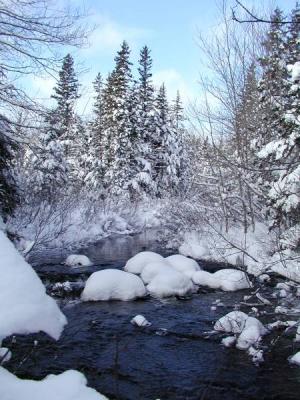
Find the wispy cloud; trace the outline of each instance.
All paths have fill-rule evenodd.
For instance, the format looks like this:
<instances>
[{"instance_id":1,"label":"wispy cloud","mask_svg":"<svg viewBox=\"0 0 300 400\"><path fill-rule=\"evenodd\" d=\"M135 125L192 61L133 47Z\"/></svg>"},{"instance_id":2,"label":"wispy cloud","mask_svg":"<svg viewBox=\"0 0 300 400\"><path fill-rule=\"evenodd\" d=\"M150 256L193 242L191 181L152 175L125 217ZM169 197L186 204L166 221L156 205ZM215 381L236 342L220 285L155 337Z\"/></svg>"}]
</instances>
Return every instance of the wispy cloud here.
<instances>
[{"instance_id":1,"label":"wispy cloud","mask_svg":"<svg viewBox=\"0 0 300 400\"><path fill-rule=\"evenodd\" d=\"M158 71L153 75L153 81L155 86L159 87L162 83L166 83L165 84L169 98L175 98L177 90L179 90L182 99L186 104L190 101L194 100L195 94L183 77L176 69L170 68L172 69L166 69Z\"/></svg>"},{"instance_id":2,"label":"wispy cloud","mask_svg":"<svg viewBox=\"0 0 300 400\"><path fill-rule=\"evenodd\" d=\"M137 27L131 27L120 24L114 21L108 17L97 14L95 14L92 19L96 26L95 30L94 30L89 39L89 47L83 51L87 54L95 53L101 51L113 51L118 48L120 44L123 40L127 40L131 46L134 46L136 42L149 38L153 33L149 30Z\"/></svg>"}]
</instances>

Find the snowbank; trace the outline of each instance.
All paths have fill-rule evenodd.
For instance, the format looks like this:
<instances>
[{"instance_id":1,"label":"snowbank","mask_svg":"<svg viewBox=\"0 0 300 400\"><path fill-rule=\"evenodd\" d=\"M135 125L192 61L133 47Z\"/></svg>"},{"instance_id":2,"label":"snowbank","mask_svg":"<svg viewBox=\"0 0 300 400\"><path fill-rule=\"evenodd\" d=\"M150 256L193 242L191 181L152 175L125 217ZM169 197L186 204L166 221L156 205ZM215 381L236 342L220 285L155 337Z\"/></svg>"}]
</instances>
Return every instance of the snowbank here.
<instances>
[{"instance_id":1,"label":"snowbank","mask_svg":"<svg viewBox=\"0 0 300 400\"><path fill-rule=\"evenodd\" d=\"M198 285L205 286L215 289L220 289L226 291L233 291L250 288L251 286L246 274L241 271L233 269L222 269L214 273L210 273L206 271L199 271L194 273L192 277L193 282Z\"/></svg>"},{"instance_id":2,"label":"snowbank","mask_svg":"<svg viewBox=\"0 0 300 400\"><path fill-rule=\"evenodd\" d=\"M136 298L144 297L146 293L146 290L142 280L136 275L126 272L114 269L105 269L107 270L98 271L92 274L88 279L80 298L84 301L96 301L119 300L126 301L133 300Z\"/></svg>"},{"instance_id":3,"label":"snowbank","mask_svg":"<svg viewBox=\"0 0 300 400\"><path fill-rule=\"evenodd\" d=\"M145 251L137 254L128 260L124 268L125 271L135 274L141 274L146 265L153 262L163 262L164 258L160 255L156 253L149 251Z\"/></svg>"},{"instance_id":4,"label":"snowbank","mask_svg":"<svg viewBox=\"0 0 300 400\"><path fill-rule=\"evenodd\" d=\"M227 314L221 318L214 324L214 330L229 333L239 334L236 343L236 347L241 350L247 350L254 345L257 345L260 341L262 336L266 334L268 331L258 319L249 316L243 312L239 311L234 311Z\"/></svg>"},{"instance_id":5,"label":"snowbank","mask_svg":"<svg viewBox=\"0 0 300 400\"><path fill-rule=\"evenodd\" d=\"M195 287L190 278L184 274L174 270L170 270L159 273L155 276L148 285L147 289L152 296L160 298L175 296L183 296L191 293L195 291Z\"/></svg>"},{"instance_id":6,"label":"snowbank","mask_svg":"<svg viewBox=\"0 0 300 400\"><path fill-rule=\"evenodd\" d=\"M88 257L84 255L71 254L73 255L69 255L66 260L65 263L67 266L85 266L83 267L91 266L92 264L92 263Z\"/></svg>"},{"instance_id":7,"label":"snowbank","mask_svg":"<svg viewBox=\"0 0 300 400\"><path fill-rule=\"evenodd\" d=\"M43 331L52 337L57 340L62 332L64 326L67 322L65 317L59 309L55 301L47 295L44 287L40 279L31 267L18 252L10 241L2 231L0 231L0 252L1 268L0 291L0 341L7 336L14 334L25 334Z\"/></svg>"},{"instance_id":8,"label":"snowbank","mask_svg":"<svg viewBox=\"0 0 300 400\"><path fill-rule=\"evenodd\" d=\"M185 256L179 254L175 254L170 256L165 259L174 269L187 275L190 277L195 272L200 270L201 269L197 262L194 260Z\"/></svg>"},{"instance_id":9,"label":"snowbank","mask_svg":"<svg viewBox=\"0 0 300 400\"><path fill-rule=\"evenodd\" d=\"M98 393L94 389L87 387L87 380L82 373L72 370L67 371L58 375L50 375L41 381L27 380L23 380L18 378L0 366L0 396L1 400L85 400L107 400L106 397Z\"/></svg>"}]
</instances>

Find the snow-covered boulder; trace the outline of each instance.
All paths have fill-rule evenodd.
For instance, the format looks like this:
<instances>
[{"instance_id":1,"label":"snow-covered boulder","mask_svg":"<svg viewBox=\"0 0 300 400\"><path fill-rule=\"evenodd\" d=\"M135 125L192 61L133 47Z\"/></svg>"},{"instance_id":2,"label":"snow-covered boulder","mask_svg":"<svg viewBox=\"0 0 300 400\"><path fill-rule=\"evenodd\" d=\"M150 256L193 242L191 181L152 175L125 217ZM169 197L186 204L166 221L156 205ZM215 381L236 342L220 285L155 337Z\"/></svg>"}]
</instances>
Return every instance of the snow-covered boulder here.
<instances>
[{"instance_id":1,"label":"snow-covered boulder","mask_svg":"<svg viewBox=\"0 0 300 400\"><path fill-rule=\"evenodd\" d=\"M214 326L214 330L229 333L241 333L245 326L245 323L248 317L249 316L245 313L240 311L232 311L219 319L215 324Z\"/></svg>"},{"instance_id":2,"label":"snow-covered boulder","mask_svg":"<svg viewBox=\"0 0 300 400\"><path fill-rule=\"evenodd\" d=\"M151 324L143 315L137 315L133 318L132 318L130 322L134 325L141 327L148 326L152 325Z\"/></svg>"},{"instance_id":3,"label":"snow-covered boulder","mask_svg":"<svg viewBox=\"0 0 300 400\"><path fill-rule=\"evenodd\" d=\"M107 398L94 390L94 389L87 387L87 381L83 374L74 370L69 370L57 375L49 375L41 381L20 379L12 374L2 367L0 367L0 399L3 400L81 400L107 400Z\"/></svg>"},{"instance_id":4,"label":"snow-covered boulder","mask_svg":"<svg viewBox=\"0 0 300 400\"><path fill-rule=\"evenodd\" d=\"M175 254L168 257L166 257L166 259L171 266L176 270L189 276L190 277L197 271L201 269L197 262L194 260L183 255L179 254Z\"/></svg>"},{"instance_id":5,"label":"snow-covered boulder","mask_svg":"<svg viewBox=\"0 0 300 400\"><path fill-rule=\"evenodd\" d=\"M192 275L192 279L195 284L201 286L205 286L209 287L213 289L217 289L220 287L220 283L219 280L216 280L213 274L207 271L202 270L196 272Z\"/></svg>"},{"instance_id":6,"label":"snow-covered boulder","mask_svg":"<svg viewBox=\"0 0 300 400\"><path fill-rule=\"evenodd\" d=\"M80 266L87 267L92 265L92 263L88 257L84 255L73 254L68 256L65 262L65 265L70 266Z\"/></svg>"},{"instance_id":7,"label":"snow-covered boulder","mask_svg":"<svg viewBox=\"0 0 300 400\"><path fill-rule=\"evenodd\" d=\"M232 311L221 318L214 324L214 330L229 333L239 334L236 343L236 347L241 350L247 350L252 346L259 343L260 339L264 335L268 332L267 330L259 320L253 317L249 317L246 313L239 311Z\"/></svg>"},{"instance_id":8,"label":"snow-covered boulder","mask_svg":"<svg viewBox=\"0 0 300 400\"><path fill-rule=\"evenodd\" d=\"M168 272L170 273L174 270L166 260L162 260L164 261L160 261L152 262L148 264L144 267L140 276L144 283L147 284L151 282L154 278L157 275L161 273Z\"/></svg>"},{"instance_id":9,"label":"snow-covered boulder","mask_svg":"<svg viewBox=\"0 0 300 400\"><path fill-rule=\"evenodd\" d=\"M191 293L195 291L195 287L190 278L184 274L181 273L175 270L168 270L156 275L150 282L147 287L148 292L154 297L162 298L167 297L176 296L183 296Z\"/></svg>"},{"instance_id":10,"label":"snow-covered boulder","mask_svg":"<svg viewBox=\"0 0 300 400\"><path fill-rule=\"evenodd\" d=\"M215 289L220 289L224 291L233 291L250 288L251 286L250 282L245 273L241 271L233 269L222 269L214 273L210 273L206 271L197 271L192 275L192 279L195 284L202 286L206 286Z\"/></svg>"},{"instance_id":11,"label":"snow-covered boulder","mask_svg":"<svg viewBox=\"0 0 300 400\"><path fill-rule=\"evenodd\" d=\"M37 275L30 265L27 263L7 237L4 232L0 231L0 254L1 268L0 291L0 341L7 336L14 334L27 334L42 331L48 334L55 339L58 339L67 321L65 317L61 312L54 299L47 295L45 288Z\"/></svg>"},{"instance_id":12,"label":"snow-covered boulder","mask_svg":"<svg viewBox=\"0 0 300 400\"><path fill-rule=\"evenodd\" d=\"M97 301L118 300L127 301L146 296L146 290L143 281L137 276L133 274L115 269L105 269L107 270L98 271L92 274L88 279L80 298L84 301Z\"/></svg>"},{"instance_id":13,"label":"snow-covered boulder","mask_svg":"<svg viewBox=\"0 0 300 400\"><path fill-rule=\"evenodd\" d=\"M137 274L141 274L145 266L150 263L155 262L163 262L164 258L160 255L156 253L149 251L143 251L130 258L125 265L124 270L131 273Z\"/></svg>"},{"instance_id":14,"label":"snow-covered boulder","mask_svg":"<svg viewBox=\"0 0 300 400\"><path fill-rule=\"evenodd\" d=\"M251 287L250 282L247 276L247 274L242 271L237 270L233 269L224 269L217 271L213 274L215 279L219 281L220 283L220 289L224 290L225 291L233 291L250 288Z\"/></svg>"}]
</instances>

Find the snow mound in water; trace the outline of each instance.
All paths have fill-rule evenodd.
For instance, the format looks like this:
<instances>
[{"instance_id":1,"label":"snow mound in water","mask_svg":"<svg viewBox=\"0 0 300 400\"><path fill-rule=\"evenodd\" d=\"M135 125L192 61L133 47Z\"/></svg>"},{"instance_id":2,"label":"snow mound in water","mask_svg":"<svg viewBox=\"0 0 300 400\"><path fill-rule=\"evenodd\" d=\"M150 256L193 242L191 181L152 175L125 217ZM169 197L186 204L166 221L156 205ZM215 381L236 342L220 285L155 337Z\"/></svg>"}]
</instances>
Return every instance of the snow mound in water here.
<instances>
[{"instance_id":1,"label":"snow mound in water","mask_svg":"<svg viewBox=\"0 0 300 400\"><path fill-rule=\"evenodd\" d=\"M105 269L107 270L98 271L94 273L88 278L81 296L82 301L96 301L119 300L125 301L132 300L136 298L145 297L146 291L143 281L136 275L126 272L114 269Z\"/></svg>"},{"instance_id":2,"label":"snow mound in water","mask_svg":"<svg viewBox=\"0 0 300 400\"><path fill-rule=\"evenodd\" d=\"M197 262L196 261L192 259L179 254L175 254L168 257L164 260L167 260L170 265L176 270L189 276L190 277L192 276L194 272L198 271L201 269Z\"/></svg>"},{"instance_id":3,"label":"snow mound in water","mask_svg":"<svg viewBox=\"0 0 300 400\"><path fill-rule=\"evenodd\" d=\"M207 286L214 289L220 289L224 291L234 291L249 288L251 287L249 280L246 274L242 271L237 270L233 269L222 269L214 273L210 273L206 271L197 271L192 275L192 279L195 284L203 286Z\"/></svg>"},{"instance_id":4,"label":"snow mound in water","mask_svg":"<svg viewBox=\"0 0 300 400\"><path fill-rule=\"evenodd\" d=\"M141 274L141 278L143 282L147 284L151 282L155 277L156 276L161 273L167 272L171 273L173 270L169 263L164 260L163 261L156 262L152 262L146 265L143 269Z\"/></svg>"},{"instance_id":5,"label":"snow mound in water","mask_svg":"<svg viewBox=\"0 0 300 400\"><path fill-rule=\"evenodd\" d=\"M151 326L151 323L142 315L137 315L133 318L132 318L130 322L134 325L141 327L146 326Z\"/></svg>"},{"instance_id":6,"label":"snow mound in water","mask_svg":"<svg viewBox=\"0 0 300 400\"><path fill-rule=\"evenodd\" d=\"M193 274L192 277L193 282L197 285L210 287L211 288L216 289L220 287L220 283L219 280L216 279L212 273L206 271L200 270L202 271L198 271Z\"/></svg>"},{"instance_id":7,"label":"snow mound in water","mask_svg":"<svg viewBox=\"0 0 300 400\"><path fill-rule=\"evenodd\" d=\"M94 390L94 389L87 387L87 381L83 374L77 371L73 370L66 371L58 375L50 375L41 381L29 380L23 380L18 378L0 366L0 396L1 400L85 400L107 400L107 398Z\"/></svg>"},{"instance_id":8,"label":"snow mound in water","mask_svg":"<svg viewBox=\"0 0 300 400\"><path fill-rule=\"evenodd\" d=\"M137 254L128 260L124 268L125 271L136 274L141 274L146 265L153 262L163 262L164 258L160 255L156 253L149 251L145 251Z\"/></svg>"},{"instance_id":9,"label":"snow mound in water","mask_svg":"<svg viewBox=\"0 0 300 400\"><path fill-rule=\"evenodd\" d=\"M289 362L296 365L300 366L300 352L297 352L296 354L289 358Z\"/></svg>"},{"instance_id":10,"label":"snow mound in water","mask_svg":"<svg viewBox=\"0 0 300 400\"><path fill-rule=\"evenodd\" d=\"M83 267L91 266L92 264L92 263L88 257L84 255L71 254L73 255L69 255L66 260L65 263L67 266L85 266Z\"/></svg>"},{"instance_id":11,"label":"snow mound in water","mask_svg":"<svg viewBox=\"0 0 300 400\"><path fill-rule=\"evenodd\" d=\"M67 321L54 300L46 294L46 291L41 281L33 269L18 252L4 233L0 230L1 277L0 282L0 344L2 339L13 334L26 334L43 331L55 339L58 339Z\"/></svg>"},{"instance_id":12,"label":"snow mound in water","mask_svg":"<svg viewBox=\"0 0 300 400\"><path fill-rule=\"evenodd\" d=\"M195 287L190 278L184 274L172 269L160 273L155 276L148 285L147 289L152 296L160 298L175 296L183 296L191 293L195 291Z\"/></svg>"},{"instance_id":13,"label":"snow mound in water","mask_svg":"<svg viewBox=\"0 0 300 400\"><path fill-rule=\"evenodd\" d=\"M234 311L227 314L221 318L214 324L214 330L229 333L239 334L238 339L237 337L236 347L241 350L245 350L249 349L252 345L258 344L262 336L268 332L267 330L259 320L253 317L249 317L246 313L239 311Z\"/></svg>"}]
</instances>

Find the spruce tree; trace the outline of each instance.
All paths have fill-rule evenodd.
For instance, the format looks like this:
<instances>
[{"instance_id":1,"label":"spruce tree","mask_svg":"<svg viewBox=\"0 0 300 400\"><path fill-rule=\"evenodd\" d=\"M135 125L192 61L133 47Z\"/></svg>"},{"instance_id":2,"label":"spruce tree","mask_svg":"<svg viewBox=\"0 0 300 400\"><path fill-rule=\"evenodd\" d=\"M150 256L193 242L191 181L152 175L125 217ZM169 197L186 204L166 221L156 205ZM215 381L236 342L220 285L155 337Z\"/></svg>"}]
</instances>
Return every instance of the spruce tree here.
<instances>
[{"instance_id":1,"label":"spruce tree","mask_svg":"<svg viewBox=\"0 0 300 400\"><path fill-rule=\"evenodd\" d=\"M112 191L116 194L123 190L128 190L128 184L132 178L131 169L131 165L134 152L131 140L131 126L129 112L130 94L130 90L132 82L131 67L131 63L129 59L130 51L128 44L124 41L121 46L121 50L117 54L115 61L116 65L111 77L111 86L112 90L111 105L112 126L110 128L110 135L113 154L113 159L108 174L108 178L112 185Z\"/></svg>"},{"instance_id":2,"label":"spruce tree","mask_svg":"<svg viewBox=\"0 0 300 400\"><path fill-rule=\"evenodd\" d=\"M76 100L80 97L78 93L79 86L78 81L74 68L74 61L71 55L67 54L63 60L62 67L59 73L59 79L54 89L55 94L50 97L54 98L57 102L56 112L59 114L61 129L60 136L68 136L69 131L72 126L74 119L74 108Z\"/></svg>"},{"instance_id":3,"label":"spruce tree","mask_svg":"<svg viewBox=\"0 0 300 400\"><path fill-rule=\"evenodd\" d=\"M156 129L153 144L155 178L157 187L157 194L159 197L163 196L164 192L175 188L178 183L178 178L177 173L179 165L177 156L178 152L178 149L176 141L176 134L170 120L170 112L167 97L165 86L163 83L158 92L156 100Z\"/></svg>"}]
</instances>

